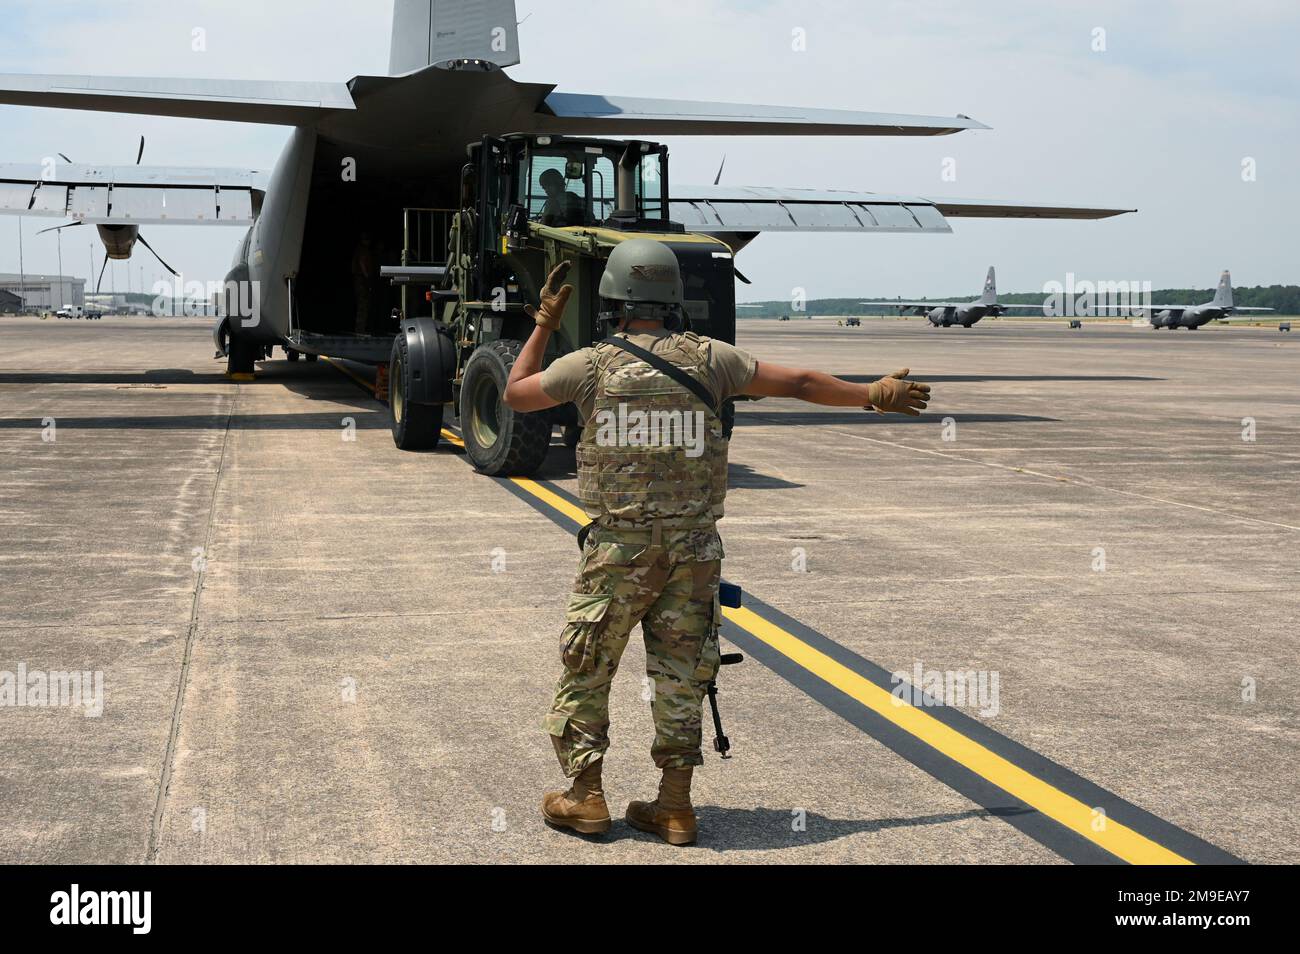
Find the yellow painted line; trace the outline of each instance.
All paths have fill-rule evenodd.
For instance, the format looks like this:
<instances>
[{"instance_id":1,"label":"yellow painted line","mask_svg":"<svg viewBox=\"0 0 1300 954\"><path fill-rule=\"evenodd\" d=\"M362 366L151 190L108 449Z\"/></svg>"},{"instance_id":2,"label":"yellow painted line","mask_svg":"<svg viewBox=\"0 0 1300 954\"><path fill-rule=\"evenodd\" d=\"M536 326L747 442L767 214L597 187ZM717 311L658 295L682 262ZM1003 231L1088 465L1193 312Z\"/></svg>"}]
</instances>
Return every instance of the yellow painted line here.
<instances>
[{"instance_id":1,"label":"yellow painted line","mask_svg":"<svg viewBox=\"0 0 1300 954\"><path fill-rule=\"evenodd\" d=\"M1094 809L929 715L924 709L900 701L886 690L799 639L781 627L746 608L722 608L726 618L796 664L947 757L1060 824L1130 864L1188 865L1190 860L1110 818L1096 818ZM589 519L582 510L529 478L509 478L517 485L557 511L584 525ZM463 448L463 440L446 428L441 435L452 443Z\"/></svg>"},{"instance_id":2,"label":"yellow painted line","mask_svg":"<svg viewBox=\"0 0 1300 954\"><path fill-rule=\"evenodd\" d=\"M534 481L524 478L509 478L516 484L553 508L576 521L581 525L587 524L592 519L580 508L575 506Z\"/></svg>"},{"instance_id":3,"label":"yellow painted line","mask_svg":"<svg viewBox=\"0 0 1300 954\"><path fill-rule=\"evenodd\" d=\"M901 703L894 695L750 610L742 607L722 610L728 619L818 677L931 747L1015 797L1112 854L1132 864L1192 864L1187 859L1108 817L1097 831L1093 808L1065 793L967 737L914 705Z\"/></svg>"},{"instance_id":4,"label":"yellow painted line","mask_svg":"<svg viewBox=\"0 0 1300 954\"><path fill-rule=\"evenodd\" d=\"M590 519L581 508L577 507L533 480L526 478L509 477L508 479L557 511L581 524L587 524ZM442 437L459 447L464 447L463 440L448 429L444 428L441 433Z\"/></svg>"},{"instance_id":5,"label":"yellow painted line","mask_svg":"<svg viewBox=\"0 0 1300 954\"><path fill-rule=\"evenodd\" d=\"M372 382L366 380L338 362L322 354L321 359L329 364L341 372L366 389L370 394L374 395L374 386Z\"/></svg>"}]
</instances>

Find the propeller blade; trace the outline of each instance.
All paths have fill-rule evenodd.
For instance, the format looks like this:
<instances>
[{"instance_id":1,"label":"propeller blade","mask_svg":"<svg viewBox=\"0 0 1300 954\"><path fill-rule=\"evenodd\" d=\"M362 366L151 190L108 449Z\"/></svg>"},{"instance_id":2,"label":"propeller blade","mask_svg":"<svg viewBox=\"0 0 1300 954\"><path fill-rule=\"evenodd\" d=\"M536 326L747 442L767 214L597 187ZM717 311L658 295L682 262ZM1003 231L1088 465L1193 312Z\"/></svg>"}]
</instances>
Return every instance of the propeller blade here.
<instances>
[{"instance_id":1,"label":"propeller blade","mask_svg":"<svg viewBox=\"0 0 1300 954\"><path fill-rule=\"evenodd\" d=\"M105 254L104 261L97 279L95 289L95 293L98 294L100 289L100 285L102 281L102 277L104 273L109 257L106 250Z\"/></svg>"},{"instance_id":2,"label":"propeller blade","mask_svg":"<svg viewBox=\"0 0 1300 954\"><path fill-rule=\"evenodd\" d=\"M53 231L58 231L70 227L80 226L85 224L83 220L70 223L66 223L61 225L40 230L36 234L38 235Z\"/></svg>"},{"instance_id":3,"label":"propeller blade","mask_svg":"<svg viewBox=\"0 0 1300 954\"><path fill-rule=\"evenodd\" d=\"M72 163L72 160L63 153L57 153L65 162Z\"/></svg>"},{"instance_id":4,"label":"propeller blade","mask_svg":"<svg viewBox=\"0 0 1300 954\"><path fill-rule=\"evenodd\" d=\"M137 233L137 240L146 247L163 266L168 271L174 276L178 276L180 274L165 261L161 257L153 248L143 236Z\"/></svg>"},{"instance_id":5,"label":"propeller blade","mask_svg":"<svg viewBox=\"0 0 1300 954\"><path fill-rule=\"evenodd\" d=\"M724 154L713 184L718 186L725 164L726 154Z\"/></svg>"},{"instance_id":6,"label":"propeller blade","mask_svg":"<svg viewBox=\"0 0 1300 954\"><path fill-rule=\"evenodd\" d=\"M752 281L750 280L737 269L733 268L736 278L747 285L752 284Z\"/></svg>"},{"instance_id":7,"label":"propeller blade","mask_svg":"<svg viewBox=\"0 0 1300 954\"><path fill-rule=\"evenodd\" d=\"M141 161L145 145L145 137L142 135L141 137L136 161L136 165L139 165Z\"/></svg>"}]
</instances>

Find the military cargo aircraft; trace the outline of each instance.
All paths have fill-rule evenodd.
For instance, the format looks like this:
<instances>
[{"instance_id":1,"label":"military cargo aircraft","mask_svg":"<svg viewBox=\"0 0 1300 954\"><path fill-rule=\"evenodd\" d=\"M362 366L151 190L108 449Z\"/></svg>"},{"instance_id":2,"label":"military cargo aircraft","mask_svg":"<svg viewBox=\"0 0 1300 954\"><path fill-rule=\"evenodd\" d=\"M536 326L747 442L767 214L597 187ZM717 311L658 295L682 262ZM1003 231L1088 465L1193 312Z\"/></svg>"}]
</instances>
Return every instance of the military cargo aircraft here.
<instances>
[{"instance_id":1,"label":"military cargo aircraft","mask_svg":"<svg viewBox=\"0 0 1300 954\"><path fill-rule=\"evenodd\" d=\"M1197 305L1158 305L1149 309L1149 320L1152 327L1172 330L1179 328L1194 330L1211 321L1249 320L1248 316L1234 317L1238 312L1262 313L1275 311L1267 307L1247 307L1234 305L1230 273L1226 268L1222 273L1214 297L1210 302Z\"/></svg>"},{"instance_id":2,"label":"military cargo aircraft","mask_svg":"<svg viewBox=\"0 0 1300 954\"><path fill-rule=\"evenodd\" d=\"M374 260L399 257L413 209L434 215L433 232L447 223L436 216L463 207L466 146L508 133L554 136L615 135L935 136L988 127L964 115L944 117L623 97L557 91L551 84L515 82L502 69L520 62L514 0L395 0L388 76L356 76L346 83L0 74L0 104L290 125L294 131L273 170L77 164L0 165L0 213L54 217L96 225L108 257L129 257L142 225L186 223L242 227L226 284L255 291L213 329L218 350L231 374L245 375L277 345L293 354L340 356L378 364L388 361L396 327L390 316L400 289L374 288L374 300L350 309L355 275L372 273ZM947 219L959 216L1098 219L1133 210L765 187L681 186L673 183L668 193L670 220L720 239L736 252L762 231L943 233L951 231ZM600 200L587 197L594 218Z\"/></svg>"},{"instance_id":3,"label":"military cargo aircraft","mask_svg":"<svg viewBox=\"0 0 1300 954\"><path fill-rule=\"evenodd\" d=\"M1019 305L999 303L997 299L995 269L990 265L981 296L969 302L899 301L861 301L863 305L898 307L901 313L924 314L934 327L948 327L955 324L968 329L986 316L997 316L1009 310L1043 310L1041 305Z\"/></svg>"},{"instance_id":4,"label":"military cargo aircraft","mask_svg":"<svg viewBox=\"0 0 1300 954\"><path fill-rule=\"evenodd\" d=\"M1185 328L1193 330L1211 321L1250 320L1246 317L1233 317L1236 312L1273 312L1273 308L1234 306L1230 274L1226 269L1222 274L1216 293L1211 302L1198 305L1163 305L1141 308L1099 303L1089 304L1087 317L1114 317L1121 314L1146 315L1153 328ZM898 307L901 313L925 314L933 326L946 327L956 324L968 328L987 315L997 316L1010 310L1041 313L1044 317L1057 317L1047 305L999 303L997 299L994 267L990 266L981 296L970 302L903 301L899 300L864 301L859 304L886 307ZM1080 327L1081 319L1071 319L1071 327Z\"/></svg>"}]
</instances>

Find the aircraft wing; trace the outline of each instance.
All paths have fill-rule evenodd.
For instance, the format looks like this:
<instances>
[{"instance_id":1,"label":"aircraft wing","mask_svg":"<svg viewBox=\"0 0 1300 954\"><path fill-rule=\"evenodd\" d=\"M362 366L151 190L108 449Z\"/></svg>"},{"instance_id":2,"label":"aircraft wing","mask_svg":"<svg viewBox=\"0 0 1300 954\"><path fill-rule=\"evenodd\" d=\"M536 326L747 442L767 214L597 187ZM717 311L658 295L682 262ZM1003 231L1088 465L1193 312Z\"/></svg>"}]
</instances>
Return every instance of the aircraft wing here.
<instances>
[{"instance_id":1,"label":"aircraft wing","mask_svg":"<svg viewBox=\"0 0 1300 954\"><path fill-rule=\"evenodd\" d=\"M117 112L245 122L293 125L313 123L323 112L356 109L347 83L331 83L39 74L0 74L0 104Z\"/></svg>"},{"instance_id":2,"label":"aircraft wing","mask_svg":"<svg viewBox=\"0 0 1300 954\"><path fill-rule=\"evenodd\" d=\"M1028 205L992 200L937 199L847 191L790 188L677 185L672 186L671 218L696 231L717 232L817 231L834 232L950 232L948 216L1060 218L1096 219L1134 210L1055 205Z\"/></svg>"},{"instance_id":3,"label":"aircraft wing","mask_svg":"<svg viewBox=\"0 0 1300 954\"><path fill-rule=\"evenodd\" d=\"M695 231L716 232L820 231L835 232L925 232L944 233L952 231L942 215L927 199L877 194L762 187L697 186L670 184L672 195L670 202L671 219Z\"/></svg>"},{"instance_id":4,"label":"aircraft wing","mask_svg":"<svg viewBox=\"0 0 1300 954\"><path fill-rule=\"evenodd\" d=\"M1011 303L998 302L991 306L1000 312L1014 310L1041 314L1045 317L1062 317L1046 314L1047 306L1042 304Z\"/></svg>"},{"instance_id":5,"label":"aircraft wing","mask_svg":"<svg viewBox=\"0 0 1300 954\"><path fill-rule=\"evenodd\" d=\"M152 166L102 166L57 162L47 166L0 164L0 214L68 218L75 221L98 224L155 224L159 223L249 225L260 208L267 177L257 170Z\"/></svg>"},{"instance_id":6,"label":"aircraft wing","mask_svg":"<svg viewBox=\"0 0 1300 954\"><path fill-rule=\"evenodd\" d=\"M1028 203L1008 200L970 199L946 197L924 199L932 204L946 217L1013 218L1098 219L1138 211L1135 209L1121 209L1091 206L1065 205L1057 203Z\"/></svg>"},{"instance_id":7,"label":"aircraft wing","mask_svg":"<svg viewBox=\"0 0 1300 954\"><path fill-rule=\"evenodd\" d=\"M947 135L969 129L990 128L966 116L944 117L813 108L755 105L597 95L553 91L547 94L537 115L537 131L582 135L806 135L919 136Z\"/></svg>"},{"instance_id":8,"label":"aircraft wing","mask_svg":"<svg viewBox=\"0 0 1300 954\"><path fill-rule=\"evenodd\" d=\"M882 301L861 301L857 304L870 306L924 309L927 310L935 308L954 309L968 303L938 302L887 300Z\"/></svg>"}]
</instances>

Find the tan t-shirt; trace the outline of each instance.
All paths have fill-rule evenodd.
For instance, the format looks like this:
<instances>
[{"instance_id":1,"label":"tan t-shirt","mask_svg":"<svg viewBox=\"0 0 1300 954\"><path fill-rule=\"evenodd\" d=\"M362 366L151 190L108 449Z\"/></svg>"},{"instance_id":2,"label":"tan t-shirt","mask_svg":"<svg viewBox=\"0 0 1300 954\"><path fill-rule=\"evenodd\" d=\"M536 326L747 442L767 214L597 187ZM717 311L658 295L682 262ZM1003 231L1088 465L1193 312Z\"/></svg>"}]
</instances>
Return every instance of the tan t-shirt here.
<instances>
[{"instance_id":1,"label":"tan t-shirt","mask_svg":"<svg viewBox=\"0 0 1300 954\"><path fill-rule=\"evenodd\" d=\"M550 398L560 403L575 402L580 420L587 421L593 409L595 396L595 367L590 358L592 348L588 347L570 353L559 358L542 372L541 387ZM743 392L753 379L758 363L749 353L723 341L702 337L709 350L708 364L709 388L720 403ZM631 342L653 352L671 350L673 333L663 329L651 331L639 331L625 335Z\"/></svg>"}]
</instances>

